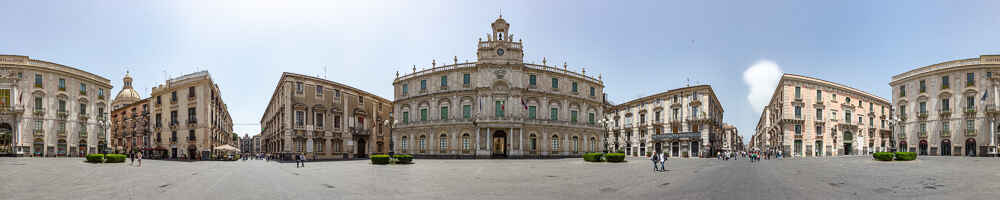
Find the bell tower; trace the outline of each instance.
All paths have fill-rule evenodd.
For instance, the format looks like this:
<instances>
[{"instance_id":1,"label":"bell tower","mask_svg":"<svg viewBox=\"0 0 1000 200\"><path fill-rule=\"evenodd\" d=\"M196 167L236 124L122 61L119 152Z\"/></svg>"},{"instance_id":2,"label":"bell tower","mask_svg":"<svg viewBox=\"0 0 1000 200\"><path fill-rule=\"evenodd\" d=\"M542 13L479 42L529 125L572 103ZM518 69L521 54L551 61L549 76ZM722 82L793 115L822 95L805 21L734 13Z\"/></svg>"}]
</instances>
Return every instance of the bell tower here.
<instances>
[{"instance_id":1,"label":"bell tower","mask_svg":"<svg viewBox=\"0 0 1000 200\"><path fill-rule=\"evenodd\" d=\"M519 64L523 63L523 52L521 40L514 41L512 36L509 32L510 25L503 19L502 15L491 24L492 34L487 37L486 41L483 41L481 37L478 46L477 57L479 63L506 64Z\"/></svg>"}]
</instances>

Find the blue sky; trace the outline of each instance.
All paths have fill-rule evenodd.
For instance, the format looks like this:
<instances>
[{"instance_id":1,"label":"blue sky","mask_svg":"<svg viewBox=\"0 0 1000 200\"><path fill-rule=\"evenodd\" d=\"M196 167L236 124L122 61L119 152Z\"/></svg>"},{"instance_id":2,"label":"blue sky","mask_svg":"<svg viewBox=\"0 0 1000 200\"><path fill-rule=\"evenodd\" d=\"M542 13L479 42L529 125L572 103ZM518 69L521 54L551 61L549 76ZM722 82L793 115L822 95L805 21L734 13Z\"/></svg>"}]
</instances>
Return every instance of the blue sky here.
<instances>
[{"instance_id":1,"label":"blue sky","mask_svg":"<svg viewBox=\"0 0 1000 200\"><path fill-rule=\"evenodd\" d=\"M455 55L461 60L474 60L476 40L489 32L489 25L501 10L515 37L524 39L526 61L538 63L545 56L550 63L567 62L573 71L585 67L589 74L602 73L610 101L619 102L684 86L687 79L713 86L726 111L724 120L737 126L744 137L749 138L758 119L760 107L749 102L749 87L742 74L753 64L771 62L783 72L801 74L841 83L888 98L890 76L921 66L987 54L1000 54L1000 15L996 11L999 1L838 1L834 2L762 1L305 1L284 2L274 1L2 1L4 13L0 21L0 54L24 55L79 68L111 79L117 94L126 69L132 71L137 89L146 97L153 85L162 83L165 78L207 69L221 88L239 134L257 134L259 120L282 71L323 76L325 66L327 78L392 99L391 81L396 71L407 72L411 66L428 67L433 59L449 64Z\"/></svg>"}]
</instances>

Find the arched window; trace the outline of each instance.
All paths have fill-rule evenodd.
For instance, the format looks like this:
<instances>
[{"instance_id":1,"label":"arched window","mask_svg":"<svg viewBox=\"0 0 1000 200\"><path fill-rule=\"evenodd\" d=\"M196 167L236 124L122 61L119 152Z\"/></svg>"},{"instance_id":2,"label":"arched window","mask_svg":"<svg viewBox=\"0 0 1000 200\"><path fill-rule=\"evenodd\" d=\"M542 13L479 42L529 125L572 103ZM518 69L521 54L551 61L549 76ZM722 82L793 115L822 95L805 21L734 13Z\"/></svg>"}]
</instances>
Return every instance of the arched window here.
<instances>
[{"instance_id":1,"label":"arched window","mask_svg":"<svg viewBox=\"0 0 1000 200\"><path fill-rule=\"evenodd\" d=\"M557 135L553 135L552 138L552 148L551 148L553 152L558 152L560 150L559 143L559 139Z\"/></svg>"},{"instance_id":2,"label":"arched window","mask_svg":"<svg viewBox=\"0 0 1000 200\"><path fill-rule=\"evenodd\" d=\"M408 149L408 137L406 136L402 136L401 139L401 148L405 153Z\"/></svg>"},{"instance_id":3,"label":"arched window","mask_svg":"<svg viewBox=\"0 0 1000 200\"><path fill-rule=\"evenodd\" d=\"M535 134L531 134L529 138L529 147L531 151L536 151L537 149L537 138Z\"/></svg>"},{"instance_id":4,"label":"arched window","mask_svg":"<svg viewBox=\"0 0 1000 200\"><path fill-rule=\"evenodd\" d=\"M446 151L448 147L447 138L446 134L441 134L439 140L439 149L442 153Z\"/></svg>"},{"instance_id":5,"label":"arched window","mask_svg":"<svg viewBox=\"0 0 1000 200\"><path fill-rule=\"evenodd\" d=\"M468 133L464 134L463 134L462 138L463 146L463 150L467 151L471 150L470 141L470 137Z\"/></svg>"},{"instance_id":6,"label":"arched window","mask_svg":"<svg viewBox=\"0 0 1000 200\"><path fill-rule=\"evenodd\" d=\"M422 135L421 135L418 141L418 144L421 152L425 151L426 149L426 136Z\"/></svg>"}]
</instances>

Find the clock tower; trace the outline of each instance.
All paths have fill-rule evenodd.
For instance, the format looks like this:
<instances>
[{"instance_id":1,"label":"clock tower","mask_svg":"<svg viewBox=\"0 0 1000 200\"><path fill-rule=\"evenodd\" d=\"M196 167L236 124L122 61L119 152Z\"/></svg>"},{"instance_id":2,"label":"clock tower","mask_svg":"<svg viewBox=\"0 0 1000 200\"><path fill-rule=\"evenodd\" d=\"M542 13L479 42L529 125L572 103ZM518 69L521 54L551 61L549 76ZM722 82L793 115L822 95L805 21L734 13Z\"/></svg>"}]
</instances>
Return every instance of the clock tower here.
<instances>
[{"instance_id":1,"label":"clock tower","mask_svg":"<svg viewBox=\"0 0 1000 200\"><path fill-rule=\"evenodd\" d=\"M520 40L514 41L509 32L509 25L501 16L491 24L492 32L484 42L481 37L478 46L477 57L479 63L506 64L519 64L523 63L523 57L522 44Z\"/></svg>"}]
</instances>

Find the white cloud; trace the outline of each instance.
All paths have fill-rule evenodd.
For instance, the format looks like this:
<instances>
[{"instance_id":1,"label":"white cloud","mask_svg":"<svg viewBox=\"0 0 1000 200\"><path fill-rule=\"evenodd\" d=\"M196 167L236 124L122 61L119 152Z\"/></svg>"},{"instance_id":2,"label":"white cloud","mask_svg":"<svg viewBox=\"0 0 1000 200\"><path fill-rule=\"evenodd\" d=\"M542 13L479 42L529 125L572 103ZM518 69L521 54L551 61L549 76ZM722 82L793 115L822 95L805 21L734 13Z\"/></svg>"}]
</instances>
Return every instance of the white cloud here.
<instances>
[{"instance_id":1,"label":"white cloud","mask_svg":"<svg viewBox=\"0 0 1000 200\"><path fill-rule=\"evenodd\" d=\"M777 85L777 83L783 73L779 66L775 62L768 60L759 60L744 71L743 76L744 81L748 86L750 91L747 98L752 107L755 112L760 113L767 104Z\"/></svg>"}]
</instances>

